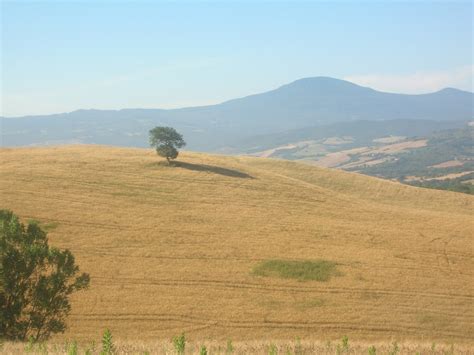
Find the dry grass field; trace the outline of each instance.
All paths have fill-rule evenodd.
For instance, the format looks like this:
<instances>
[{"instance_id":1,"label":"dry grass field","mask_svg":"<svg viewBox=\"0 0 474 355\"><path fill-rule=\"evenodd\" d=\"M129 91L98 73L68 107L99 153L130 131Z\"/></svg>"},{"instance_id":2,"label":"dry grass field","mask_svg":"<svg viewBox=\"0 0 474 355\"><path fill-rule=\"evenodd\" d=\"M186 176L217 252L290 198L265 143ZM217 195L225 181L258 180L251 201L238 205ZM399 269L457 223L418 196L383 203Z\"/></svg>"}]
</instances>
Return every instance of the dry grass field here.
<instances>
[{"instance_id":1,"label":"dry grass field","mask_svg":"<svg viewBox=\"0 0 474 355\"><path fill-rule=\"evenodd\" d=\"M74 296L68 331L55 339L96 340L107 326L120 341L158 341L185 331L190 341L257 341L262 339L335 341L346 334L352 340L372 342L387 341L458 344L465 346L473 345L474 319L473 197L465 194L417 188L365 176L292 162L258 158L216 156L182 152L176 167L164 165L152 150L93 146L64 146L64 147L0 149L0 207L11 209L25 220L36 219L48 229L51 244L72 250L82 270L91 274L91 288ZM252 271L263 262L274 259L297 261L325 260L336 264L339 273L325 281L259 276Z\"/></svg>"}]
</instances>

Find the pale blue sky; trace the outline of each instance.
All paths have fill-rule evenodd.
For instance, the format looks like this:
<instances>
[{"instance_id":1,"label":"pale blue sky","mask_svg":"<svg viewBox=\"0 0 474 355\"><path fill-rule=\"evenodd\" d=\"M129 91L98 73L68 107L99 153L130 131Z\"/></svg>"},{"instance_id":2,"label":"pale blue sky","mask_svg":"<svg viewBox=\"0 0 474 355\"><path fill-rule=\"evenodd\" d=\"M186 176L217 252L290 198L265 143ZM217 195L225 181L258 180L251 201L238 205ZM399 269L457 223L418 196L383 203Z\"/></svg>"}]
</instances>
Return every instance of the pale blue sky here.
<instances>
[{"instance_id":1,"label":"pale blue sky","mask_svg":"<svg viewBox=\"0 0 474 355\"><path fill-rule=\"evenodd\" d=\"M222 1L218 2L100 1L2 1L2 112L8 116L65 112L83 108L112 109L144 107L165 108L214 103L271 89L303 77L328 76L347 79L385 91L415 93L434 91L446 86L472 90L473 64L472 26L473 16L472 2L392 1L345 2L295 1Z\"/></svg>"}]
</instances>

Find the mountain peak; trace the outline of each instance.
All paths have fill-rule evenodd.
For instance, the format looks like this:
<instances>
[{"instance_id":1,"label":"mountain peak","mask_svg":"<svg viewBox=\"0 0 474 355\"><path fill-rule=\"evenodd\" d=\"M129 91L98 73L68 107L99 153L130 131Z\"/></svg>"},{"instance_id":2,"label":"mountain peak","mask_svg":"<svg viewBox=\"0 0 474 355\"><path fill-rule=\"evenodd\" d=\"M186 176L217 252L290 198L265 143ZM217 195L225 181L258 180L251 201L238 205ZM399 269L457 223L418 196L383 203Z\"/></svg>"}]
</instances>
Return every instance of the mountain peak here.
<instances>
[{"instance_id":1,"label":"mountain peak","mask_svg":"<svg viewBox=\"0 0 474 355\"><path fill-rule=\"evenodd\" d=\"M288 84L282 86L278 89L292 89L324 91L325 92L339 92L356 91L365 92L374 90L353 83L345 80L322 76L315 77L311 77L299 79Z\"/></svg>"},{"instance_id":2,"label":"mountain peak","mask_svg":"<svg viewBox=\"0 0 474 355\"><path fill-rule=\"evenodd\" d=\"M441 93L455 93L453 94L459 93L463 93L468 91L461 90L456 88L448 87L446 88L444 88L436 92Z\"/></svg>"},{"instance_id":3,"label":"mountain peak","mask_svg":"<svg viewBox=\"0 0 474 355\"><path fill-rule=\"evenodd\" d=\"M316 76L314 77L309 77L298 79L286 85L291 85L295 84L302 85L314 84L323 85L350 85L359 86L355 84L345 80L331 77L323 76Z\"/></svg>"}]
</instances>

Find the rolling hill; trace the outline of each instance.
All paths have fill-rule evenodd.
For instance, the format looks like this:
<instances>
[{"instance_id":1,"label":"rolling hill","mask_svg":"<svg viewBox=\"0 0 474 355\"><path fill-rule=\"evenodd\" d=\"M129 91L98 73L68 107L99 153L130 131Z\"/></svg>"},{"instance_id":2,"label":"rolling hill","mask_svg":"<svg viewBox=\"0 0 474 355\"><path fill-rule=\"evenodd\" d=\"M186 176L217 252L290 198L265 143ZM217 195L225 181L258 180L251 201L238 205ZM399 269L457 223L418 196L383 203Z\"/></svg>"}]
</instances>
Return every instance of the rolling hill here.
<instances>
[{"instance_id":1,"label":"rolling hill","mask_svg":"<svg viewBox=\"0 0 474 355\"><path fill-rule=\"evenodd\" d=\"M244 139L257 135L270 134L288 130L346 121L365 120L428 120L454 122L472 120L473 113L474 94L454 89L445 89L434 93L419 95L394 94L381 92L345 81L326 77L317 77L298 80L271 91L225 102L215 105L168 110L155 109L93 110L83 110L53 115L12 118L2 117L1 138L2 146L40 145L72 143L87 143L145 147L148 143L147 131L157 125L171 125L183 133L191 150L213 151L234 145Z\"/></svg>"},{"instance_id":2,"label":"rolling hill","mask_svg":"<svg viewBox=\"0 0 474 355\"><path fill-rule=\"evenodd\" d=\"M91 273L91 289L74 296L68 331L63 338L93 339L107 326L117 339L166 340L184 330L190 339L314 339L329 340L348 335L350 339L381 340L416 340L472 344L474 288L472 282L474 269L472 243L474 197L463 194L417 188L362 175L280 160L183 153L175 167L163 164L152 150L98 146L63 146L44 148L4 148L0 150L1 207L11 209L25 220L36 219L48 230L51 244L72 249L82 270ZM300 262L323 261L338 268L331 278L324 279L281 278L261 271L263 267L282 261Z\"/></svg>"},{"instance_id":3,"label":"rolling hill","mask_svg":"<svg viewBox=\"0 0 474 355\"><path fill-rule=\"evenodd\" d=\"M313 165L342 169L426 187L444 189L472 194L474 190L474 152L473 148L474 132L473 122L467 124L459 122L458 128L445 129L448 125L444 122L416 120L391 120L389 121L360 121L339 123L331 125L282 132L278 134L254 137L241 142L241 150L235 150L230 152L263 157L280 158L306 162Z\"/></svg>"}]
</instances>

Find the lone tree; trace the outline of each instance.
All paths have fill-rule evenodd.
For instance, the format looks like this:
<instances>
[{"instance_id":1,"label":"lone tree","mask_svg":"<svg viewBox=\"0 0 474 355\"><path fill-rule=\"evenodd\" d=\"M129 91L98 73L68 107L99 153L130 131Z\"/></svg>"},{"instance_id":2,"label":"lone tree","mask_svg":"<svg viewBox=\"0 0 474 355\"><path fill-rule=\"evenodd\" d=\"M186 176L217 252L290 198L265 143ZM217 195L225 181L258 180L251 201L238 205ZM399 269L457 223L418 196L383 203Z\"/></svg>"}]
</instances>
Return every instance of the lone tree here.
<instances>
[{"instance_id":1,"label":"lone tree","mask_svg":"<svg viewBox=\"0 0 474 355\"><path fill-rule=\"evenodd\" d=\"M166 158L170 165L171 160L177 158L179 153L177 149L185 146L185 142L182 135L177 132L174 128L170 127L155 127L149 131L150 137L150 145L156 149L158 155Z\"/></svg>"},{"instance_id":2,"label":"lone tree","mask_svg":"<svg viewBox=\"0 0 474 355\"><path fill-rule=\"evenodd\" d=\"M31 337L37 341L46 339L53 333L63 332L66 328L65 320L70 311L69 295L74 292L88 287L90 279L88 274L83 273L78 275L80 269L76 266L74 257L69 250L62 250L48 246L47 234L40 228L36 222L30 223L25 227L11 211L5 210L0 210L0 337L16 340L24 340Z\"/></svg>"}]
</instances>

